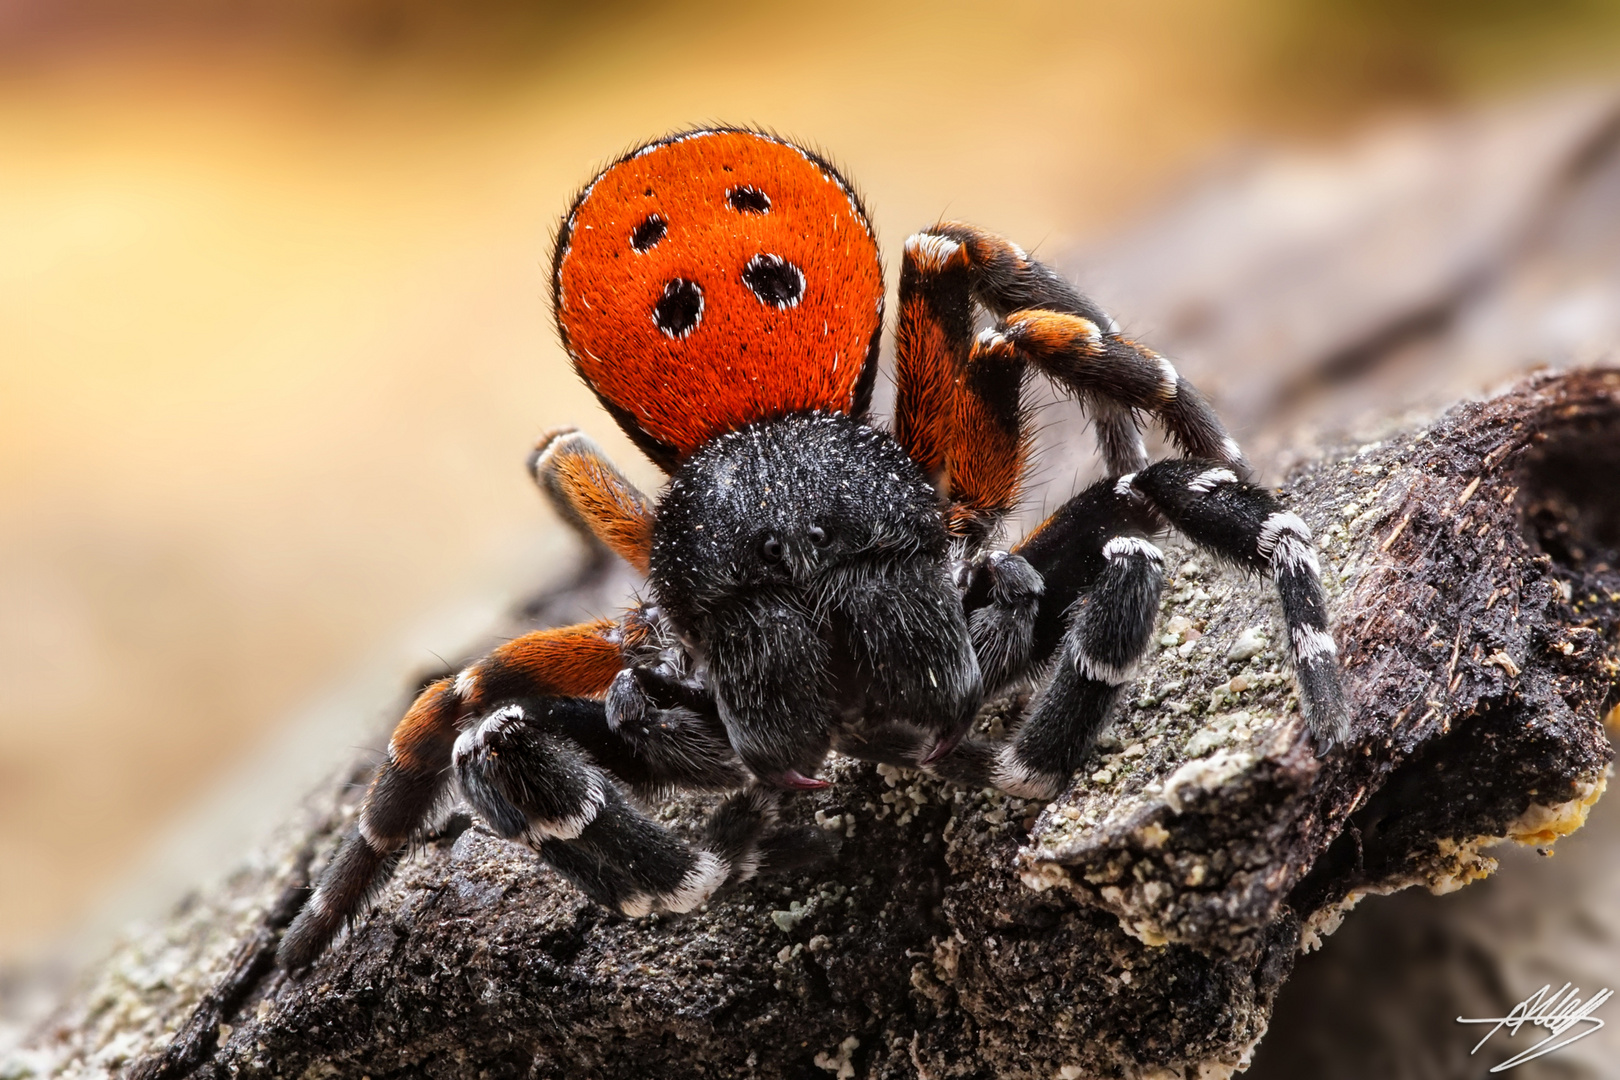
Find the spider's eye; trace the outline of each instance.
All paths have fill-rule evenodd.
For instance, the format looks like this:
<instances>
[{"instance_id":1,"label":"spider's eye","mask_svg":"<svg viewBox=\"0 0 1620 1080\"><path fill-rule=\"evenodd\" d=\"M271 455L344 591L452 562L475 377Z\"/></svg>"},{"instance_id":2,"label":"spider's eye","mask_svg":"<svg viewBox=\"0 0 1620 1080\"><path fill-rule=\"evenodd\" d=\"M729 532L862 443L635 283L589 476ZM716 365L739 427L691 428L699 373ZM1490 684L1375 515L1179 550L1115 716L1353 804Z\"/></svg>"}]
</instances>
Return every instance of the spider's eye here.
<instances>
[{"instance_id":1,"label":"spider's eye","mask_svg":"<svg viewBox=\"0 0 1620 1080\"><path fill-rule=\"evenodd\" d=\"M805 283L803 273L793 264L774 254L759 254L750 259L743 271L743 281L762 303L779 308L789 308L797 305L803 294Z\"/></svg>"},{"instance_id":2,"label":"spider's eye","mask_svg":"<svg viewBox=\"0 0 1620 1080\"><path fill-rule=\"evenodd\" d=\"M743 213L763 214L769 211L771 204L769 197L763 192L751 186L742 186L728 190L727 199L732 208Z\"/></svg>"},{"instance_id":3,"label":"spider's eye","mask_svg":"<svg viewBox=\"0 0 1620 1080\"><path fill-rule=\"evenodd\" d=\"M645 252L658 243L667 234L667 223L662 216L654 213L643 220L632 233L631 246L637 253Z\"/></svg>"},{"instance_id":4,"label":"spider's eye","mask_svg":"<svg viewBox=\"0 0 1620 1080\"><path fill-rule=\"evenodd\" d=\"M784 547L780 540L773 535L767 535L761 543L761 554L769 562L779 562L784 556Z\"/></svg>"},{"instance_id":5,"label":"spider's eye","mask_svg":"<svg viewBox=\"0 0 1620 1080\"><path fill-rule=\"evenodd\" d=\"M703 292L695 282L677 278L667 282L661 297L654 306L653 320L660 331L669 337L679 339L688 336L699 324L703 310Z\"/></svg>"},{"instance_id":6,"label":"spider's eye","mask_svg":"<svg viewBox=\"0 0 1620 1080\"><path fill-rule=\"evenodd\" d=\"M813 546L820 548L825 547L829 542L829 537L825 530L818 526L812 526L808 531L808 536Z\"/></svg>"}]
</instances>

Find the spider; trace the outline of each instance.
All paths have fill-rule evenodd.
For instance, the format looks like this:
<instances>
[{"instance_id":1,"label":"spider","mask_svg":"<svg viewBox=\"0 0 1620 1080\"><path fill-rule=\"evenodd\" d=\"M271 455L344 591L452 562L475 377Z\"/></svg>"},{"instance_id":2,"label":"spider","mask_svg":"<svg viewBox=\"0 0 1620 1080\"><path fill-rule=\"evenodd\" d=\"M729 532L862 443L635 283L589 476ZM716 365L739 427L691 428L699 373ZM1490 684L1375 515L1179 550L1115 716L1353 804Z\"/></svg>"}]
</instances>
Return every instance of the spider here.
<instances>
[{"instance_id":1,"label":"spider","mask_svg":"<svg viewBox=\"0 0 1620 1080\"><path fill-rule=\"evenodd\" d=\"M1261 486L1205 399L1161 356L1125 337L1108 315L1016 245L969 224L940 223L907 239L900 273L893 427L868 424L883 322L884 282L875 235L856 191L825 158L766 132L726 128L685 131L638 147L602 171L575 200L557 234L552 275L553 312L571 362L621 428L670 478L657 502L640 493L586 436L571 428L546 435L529 461L536 482L572 525L646 573L646 596L617 618L524 634L424 689L399 722L351 830L279 947L284 967L307 966L390 875L399 856L454 789L496 834L524 842L593 900L627 915L692 911L724 885L819 858L816 829L786 829L775 816L783 792L827 786L815 774L831 750L1042 800L1058 795L1085 758L1151 637L1163 584L1162 555L1149 538L1172 527L1223 559L1275 579L1307 729L1322 754L1347 737L1348 723L1310 530ZM1004 519L1017 504L1030 448L1020 384L1033 367L1088 408L1110 477L1081 491L1009 551L994 546ZM693 837L653 821L640 804L678 789L729 793ZM1029 690L1022 720L1004 739L971 733L982 704ZM1137 425L1146 413L1185 455L1150 463Z\"/></svg>"}]
</instances>

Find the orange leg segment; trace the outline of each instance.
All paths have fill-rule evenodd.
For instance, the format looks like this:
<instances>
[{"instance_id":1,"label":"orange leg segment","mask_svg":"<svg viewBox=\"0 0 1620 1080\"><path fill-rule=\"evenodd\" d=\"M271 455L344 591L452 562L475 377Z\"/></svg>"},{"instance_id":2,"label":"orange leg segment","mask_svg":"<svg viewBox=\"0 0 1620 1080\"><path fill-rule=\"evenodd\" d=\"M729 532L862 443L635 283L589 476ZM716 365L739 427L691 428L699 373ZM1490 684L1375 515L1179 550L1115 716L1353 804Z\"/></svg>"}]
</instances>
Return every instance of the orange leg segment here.
<instances>
[{"instance_id":1,"label":"orange leg segment","mask_svg":"<svg viewBox=\"0 0 1620 1080\"><path fill-rule=\"evenodd\" d=\"M1249 472L1240 450L1195 387L1182 378L1168 359L1121 335L1117 323L1058 274L1009 241L974 226L947 221L908 239L901 278L895 437L930 474L945 480L953 504L948 514L953 534L981 545L1016 500L1025 444L1017 388L1027 361L1079 398L1091 412L1100 448L1111 473L1124 474L1144 469L1149 461L1137 425L1138 412L1155 418L1189 456L1224 463L1241 477ZM999 322L976 344L972 334L976 307Z\"/></svg>"},{"instance_id":2,"label":"orange leg segment","mask_svg":"<svg viewBox=\"0 0 1620 1080\"><path fill-rule=\"evenodd\" d=\"M974 302L979 272L970 246L952 237L930 233L915 234L906 244L900 284L900 318L897 334L897 391L894 435L901 444L948 493L947 525L952 534L976 546L988 540L1018 499L1026 446L1020 391L1024 360L1002 339L974 340Z\"/></svg>"},{"instance_id":3,"label":"orange leg segment","mask_svg":"<svg viewBox=\"0 0 1620 1080\"><path fill-rule=\"evenodd\" d=\"M597 697L605 693L625 662L622 646L624 636L619 622L607 618L572 626L531 632L499 646L483 658L461 670L453 684L463 713L478 712L504 698L541 696L572 697Z\"/></svg>"},{"instance_id":4,"label":"orange leg segment","mask_svg":"<svg viewBox=\"0 0 1620 1080\"><path fill-rule=\"evenodd\" d=\"M896 367L897 389L893 435L930 478L940 478L947 465L956 383L968 363L973 334L971 268L966 251L949 239L919 233L906 243L899 288L899 319L896 331Z\"/></svg>"},{"instance_id":5,"label":"orange leg segment","mask_svg":"<svg viewBox=\"0 0 1620 1080\"><path fill-rule=\"evenodd\" d=\"M464 669L457 677L437 680L423 689L392 732L388 759L378 767L363 802L356 825L329 864L311 898L287 931L279 951L282 966L297 970L314 960L342 927L390 877L404 846L422 831L446 797L456 742L466 721L498 700L520 697L589 697L603 695L625 662L619 645L624 636L617 622L605 619L568 627L533 632L506 643Z\"/></svg>"},{"instance_id":6,"label":"orange leg segment","mask_svg":"<svg viewBox=\"0 0 1620 1080\"><path fill-rule=\"evenodd\" d=\"M974 343L965 372L957 379L946 459L950 504L945 515L950 534L965 538L975 545L989 542L1003 518L1017 506L1028 448L1020 394L1025 360L1001 337L989 333Z\"/></svg>"},{"instance_id":7,"label":"orange leg segment","mask_svg":"<svg viewBox=\"0 0 1620 1080\"><path fill-rule=\"evenodd\" d=\"M549 432L540 440L530 458L530 468L535 481L566 522L582 535L607 547L642 573L648 572L654 515L651 502L619 471L592 440L575 429L567 428Z\"/></svg>"}]
</instances>

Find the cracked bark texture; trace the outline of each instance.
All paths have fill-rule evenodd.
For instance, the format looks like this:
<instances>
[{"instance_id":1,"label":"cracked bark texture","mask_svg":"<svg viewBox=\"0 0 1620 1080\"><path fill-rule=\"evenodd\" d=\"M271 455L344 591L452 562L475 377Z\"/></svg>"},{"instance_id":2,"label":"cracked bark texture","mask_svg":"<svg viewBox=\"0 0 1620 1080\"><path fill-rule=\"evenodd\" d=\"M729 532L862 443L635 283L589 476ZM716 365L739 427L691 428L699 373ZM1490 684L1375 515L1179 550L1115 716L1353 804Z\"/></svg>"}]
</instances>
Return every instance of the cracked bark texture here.
<instances>
[{"instance_id":1,"label":"cracked bark texture","mask_svg":"<svg viewBox=\"0 0 1620 1080\"><path fill-rule=\"evenodd\" d=\"M359 758L222 887L191 899L165 924L130 940L0 1067L0 1075L710 1076L1032 1077L1221 1075L1247 1063L1301 951L1318 945L1361 897L1418 884L1445 892L1489 872L1496 837L1544 846L1579 824L1601 790L1610 755L1601 717L1614 707L1616 620L1620 602L1620 373L1541 375L1505 394L1417 424L1396 414L1432 402L1432 385L1384 398L1369 441L1350 441L1322 417L1331 388L1398 384L1396 355L1469 356L1467 328L1523 298L1512 282L1576 260L1559 244L1620 255L1577 225L1615 174L1612 100L1582 96L1486 116L1428 137L1497 146L1516 131L1563 132L1535 144L1513 199L1482 199L1458 233L1501 237L1463 261L1432 258L1406 285L1356 292L1336 234L1318 239L1320 273L1277 299L1286 325L1332 306L1339 330L1304 345L1284 334L1238 415L1274 446L1303 424L1320 450L1290 474L1283 495L1317 532L1355 719L1354 745L1321 761L1309 754L1276 641L1277 615L1266 589L1174 544L1159 642L1093 763L1047 807L869 766L835 762L831 791L793 800L791 813L842 838L835 861L805 876L752 883L688 917L626 921L589 904L522 851L461 816L414 852L369 914L300 981L271 970L267 950L351 815L372 758ZM576 586L527 606L514 627L566 620L623 596L624 578L597 568ZM1266 296L1222 297L1302 259L1297 238L1256 237L1220 299L1265 322ZM1281 1035L1288 1044L1259 1066L1284 1076L1326 1062L1358 1076L1352 1047ZM1265 191L1283 162L1161 215L1221 214ZM1430 179L1380 212L1395 237L1458 155L1440 154L1412 174ZM1207 337L1181 346L1223 360L1209 323L1188 317L1167 336ZM1102 251L1075 264L1130 283L1130 257ZM1399 1071L1401 1025L1370 1023ZM1164 297L1131 300L1128 311L1178 313ZM1438 303L1451 313L1437 324L1412 317ZM690 823L700 805L682 801L666 813ZM1495 376L1534 353L1479 365ZM1151 228L1117 249L1151 251Z\"/></svg>"}]
</instances>

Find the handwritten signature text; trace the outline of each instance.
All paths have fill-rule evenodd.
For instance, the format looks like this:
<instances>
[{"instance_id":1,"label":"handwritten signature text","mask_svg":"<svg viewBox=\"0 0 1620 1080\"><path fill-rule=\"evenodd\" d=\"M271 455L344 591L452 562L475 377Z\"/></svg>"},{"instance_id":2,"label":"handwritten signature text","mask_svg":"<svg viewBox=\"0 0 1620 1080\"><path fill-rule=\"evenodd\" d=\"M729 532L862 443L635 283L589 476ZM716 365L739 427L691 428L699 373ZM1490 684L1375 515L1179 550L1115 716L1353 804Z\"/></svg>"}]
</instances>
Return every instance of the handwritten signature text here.
<instances>
[{"instance_id":1,"label":"handwritten signature text","mask_svg":"<svg viewBox=\"0 0 1620 1080\"><path fill-rule=\"evenodd\" d=\"M1548 983L1511 1009L1505 1018L1456 1018L1459 1024L1492 1024L1492 1028L1470 1052L1470 1056L1479 1051L1492 1036L1506 1027L1510 1038L1516 1035L1525 1024L1546 1029L1550 1033L1539 1042L1490 1069L1491 1073L1503 1072L1541 1056L1566 1047L1604 1027L1604 1021L1590 1015L1614 995L1610 989L1604 989L1585 1001L1580 998L1581 990L1567 982L1555 993Z\"/></svg>"}]
</instances>

